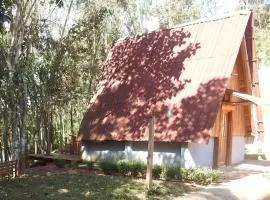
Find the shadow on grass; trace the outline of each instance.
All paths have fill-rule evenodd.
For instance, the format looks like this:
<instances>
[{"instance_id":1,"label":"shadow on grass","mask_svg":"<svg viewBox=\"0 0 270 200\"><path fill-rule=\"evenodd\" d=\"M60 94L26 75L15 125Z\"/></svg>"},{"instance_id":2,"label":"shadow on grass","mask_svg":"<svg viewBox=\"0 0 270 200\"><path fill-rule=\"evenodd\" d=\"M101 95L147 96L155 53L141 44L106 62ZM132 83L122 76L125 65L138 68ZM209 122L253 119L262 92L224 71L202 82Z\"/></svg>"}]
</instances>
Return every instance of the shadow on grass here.
<instances>
[{"instance_id":1,"label":"shadow on grass","mask_svg":"<svg viewBox=\"0 0 270 200\"><path fill-rule=\"evenodd\" d=\"M150 199L170 199L174 197L177 197L182 198L179 196L183 196L186 193L193 192L199 190L199 188L194 186L185 184L179 181L156 181L152 189L147 192L147 197Z\"/></svg>"},{"instance_id":2,"label":"shadow on grass","mask_svg":"<svg viewBox=\"0 0 270 200\"><path fill-rule=\"evenodd\" d=\"M159 181L155 182L155 187L157 187L159 192L147 195L147 188L144 180L127 178L127 177L106 176L91 174L80 174L52 173L48 172L46 173L32 174L10 181L0 181L0 197L4 200L22 199L20 200L29 199L52 199L56 200L61 199L75 200L80 199L93 199L97 200L102 199L130 199L134 200L143 199L167 199L168 196L178 196L185 192L185 189L181 183L170 183Z\"/></svg>"},{"instance_id":3,"label":"shadow on grass","mask_svg":"<svg viewBox=\"0 0 270 200\"><path fill-rule=\"evenodd\" d=\"M228 188L222 187L217 187L213 188L207 188L189 195L182 199L186 200L189 199L193 199L210 200L219 200L223 199L234 200L239 200L239 197L235 196Z\"/></svg>"}]
</instances>

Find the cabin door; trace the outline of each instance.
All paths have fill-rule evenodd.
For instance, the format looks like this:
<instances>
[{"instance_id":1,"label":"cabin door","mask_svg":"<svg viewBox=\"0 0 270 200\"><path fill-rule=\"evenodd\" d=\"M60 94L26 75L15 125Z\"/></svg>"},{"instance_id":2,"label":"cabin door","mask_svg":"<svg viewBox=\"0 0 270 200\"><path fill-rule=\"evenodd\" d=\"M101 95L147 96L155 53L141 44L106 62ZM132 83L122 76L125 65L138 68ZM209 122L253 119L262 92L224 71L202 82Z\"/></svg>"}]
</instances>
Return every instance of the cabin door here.
<instances>
[{"instance_id":1,"label":"cabin door","mask_svg":"<svg viewBox=\"0 0 270 200\"><path fill-rule=\"evenodd\" d=\"M229 132L230 131L229 124L229 112L223 112L222 115L221 124L221 128L219 137L218 142L218 152L217 165L222 166L222 165L226 165L227 163L229 151L228 152L229 147L228 144L229 144L228 140L230 135Z\"/></svg>"}]
</instances>

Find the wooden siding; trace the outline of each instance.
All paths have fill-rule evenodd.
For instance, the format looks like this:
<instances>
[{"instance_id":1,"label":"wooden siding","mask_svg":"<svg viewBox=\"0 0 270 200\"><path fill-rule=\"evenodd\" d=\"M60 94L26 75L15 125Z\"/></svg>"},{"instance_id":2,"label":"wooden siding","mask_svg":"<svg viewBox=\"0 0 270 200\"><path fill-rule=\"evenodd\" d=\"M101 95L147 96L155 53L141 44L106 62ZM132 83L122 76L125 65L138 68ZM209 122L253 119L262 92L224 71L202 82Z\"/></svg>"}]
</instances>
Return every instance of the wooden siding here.
<instances>
[{"instance_id":1,"label":"wooden siding","mask_svg":"<svg viewBox=\"0 0 270 200\"><path fill-rule=\"evenodd\" d=\"M228 152L228 138L229 134L228 133L229 131L228 126L229 128L228 119L228 114L227 112L223 113L225 112L222 113L221 122L222 126L219 137L218 144L218 151L217 164L220 165L225 165L227 160Z\"/></svg>"},{"instance_id":2,"label":"wooden siding","mask_svg":"<svg viewBox=\"0 0 270 200\"><path fill-rule=\"evenodd\" d=\"M251 76L248 61L248 57L246 47L246 42L247 41L243 40L240 47L239 57L238 61L241 66L240 68L241 72L242 75L241 80L244 84L245 87L244 88L240 88L243 92L251 95L252 94L251 83ZM252 131L251 123L252 125L251 116L251 109L252 109L250 105L246 105L248 106L243 106L244 114L245 127L246 135L249 135Z\"/></svg>"},{"instance_id":3,"label":"wooden siding","mask_svg":"<svg viewBox=\"0 0 270 200\"><path fill-rule=\"evenodd\" d=\"M213 127L211 136L214 137L219 137L219 133L221 132L221 115L222 111L221 113L221 108L220 108L217 115L215 122Z\"/></svg>"},{"instance_id":4,"label":"wooden siding","mask_svg":"<svg viewBox=\"0 0 270 200\"><path fill-rule=\"evenodd\" d=\"M248 124L250 124L249 120L250 120L249 116L248 115L249 106L242 106L238 105L240 106L236 106L235 111L232 112L232 135L235 136L245 136L248 130ZM234 90L245 93L249 92L248 91L248 84L245 77L244 70L244 64L241 52L240 50L231 77L228 84L228 88ZM237 102L242 101L242 100L236 97L232 96L230 98L231 103L232 102Z\"/></svg>"},{"instance_id":5,"label":"wooden siding","mask_svg":"<svg viewBox=\"0 0 270 200\"><path fill-rule=\"evenodd\" d=\"M250 76L248 68L248 64L245 59L246 49L244 39L243 41L240 50L238 54L234 68L230 78L228 82L228 89L236 90L237 91L250 94L251 93L250 80ZM232 136L244 136L250 134L252 130L251 125L251 105L237 105L232 111L232 122L231 126ZM218 137L220 136L223 124L222 121L222 112L229 112L221 106L218 112L211 136L214 137ZM224 97L224 101L239 102L244 101L236 97L232 96L229 97L225 95Z\"/></svg>"},{"instance_id":6,"label":"wooden siding","mask_svg":"<svg viewBox=\"0 0 270 200\"><path fill-rule=\"evenodd\" d=\"M232 136L245 136L251 133L251 108L250 104L238 104L233 106L230 102L242 102L243 100L226 93L223 98L223 102L220 107L213 127L211 136L215 138L215 149L217 150L217 154L214 154L214 166L227 165L231 163L232 149ZM250 77L248 65L245 58L245 54L246 50L245 46L245 42L242 42L231 76L228 82L227 88L241 92L251 94L250 83Z\"/></svg>"}]
</instances>

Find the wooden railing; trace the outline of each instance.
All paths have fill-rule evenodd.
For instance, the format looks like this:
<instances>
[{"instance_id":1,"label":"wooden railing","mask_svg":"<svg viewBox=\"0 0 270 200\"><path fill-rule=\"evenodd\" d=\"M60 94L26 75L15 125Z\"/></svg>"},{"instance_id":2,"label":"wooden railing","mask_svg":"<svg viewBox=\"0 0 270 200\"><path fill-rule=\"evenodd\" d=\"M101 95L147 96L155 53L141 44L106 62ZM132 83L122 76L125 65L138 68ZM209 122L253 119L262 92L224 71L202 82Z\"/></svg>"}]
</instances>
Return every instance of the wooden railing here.
<instances>
[{"instance_id":1,"label":"wooden railing","mask_svg":"<svg viewBox=\"0 0 270 200\"><path fill-rule=\"evenodd\" d=\"M65 142L64 147L61 151L61 153L73 155L79 155L81 150L81 142L77 141L76 136L72 136L71 139L71 140L68 144L67 138L65 138Z\"/></svg>"},{"instance_id":2,"label":"wooden railing","mask_svg":"<svg viewBox=\"0 0 270 200\"><path fill-rule=\"evenodd\" d=\"M17 176L17 161L10 161L6 162L0 163L0 179L4 179L11 180L9 179L13 178Z\"/></svg>"}]
</instances>

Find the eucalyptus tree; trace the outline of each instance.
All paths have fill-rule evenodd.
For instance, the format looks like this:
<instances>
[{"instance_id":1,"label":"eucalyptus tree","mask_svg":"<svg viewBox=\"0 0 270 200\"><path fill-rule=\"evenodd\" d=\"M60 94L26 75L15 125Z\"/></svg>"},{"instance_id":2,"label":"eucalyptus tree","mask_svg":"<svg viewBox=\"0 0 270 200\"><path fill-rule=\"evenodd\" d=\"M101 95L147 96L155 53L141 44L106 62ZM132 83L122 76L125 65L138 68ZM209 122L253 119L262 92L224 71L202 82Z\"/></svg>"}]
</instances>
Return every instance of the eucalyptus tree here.
<instances>
[{"instance_id":1,"label":"eucalyptus tree","mask_svg":"<svg viewBox=\"0 0 270 200\"><path fill-rule=\"evenodd\" d=\"M3 96L2 94L3 112L3 139L5 155L5 159L7 159L7 152L8 128L8 123L11 124L12 136L12 154L15 159L19 159L20 145L19 146L20 136L18 132L19 124L18 118L19 116L19 97L18 93L19 89L22 89L22 104L21 106L22 110L21 114L23 119L20 124L21 128L21 134L22 136L21 141L24 146L25 142L26 118L26 100L26 87L23 77L21 83L17 82L20 80L19 76L24 70L20 68L19 63L22 50L23 41L25 33L26 25L29 21L35 2L36 1L12 1L10 0L1 2L3 8L13 14L9 15L10 30L2 30L2 38L1 53L3 57L2 63L2 68L6 75L2 78L1 82L5 89ZM23 153L25 148L22 148Z\"/></svg>"},{"instance_id":2,"label":"eucalyptus tree","mask_svg":"<svg viewBox=\"0 0 270 200\"><path fill-rule=\"evenodd\" d=\"M1 100L2 122L3 130L2 132L5 155L5 161L9 156L9 150L8 146L10 146L12 158L17 160L21 157L24 160L27 144L27 120L28 108L30 104L29 100L28 75L31 70L32 64L36 58L34 54L34 42L39 33L39 26L42 22L37 20L39 10L38 6L45 2L34 0L8 0L1 2L1 41L1 75L0 79L1 89ZM5 29L2 17L4 12L6 17L9 12L9 28ZM58 7L60 1L56 1ZM9 136L10 130L12 134ZM8 141L10 141L10 145L8 145Z\"/></svg>"}]
</instances>

